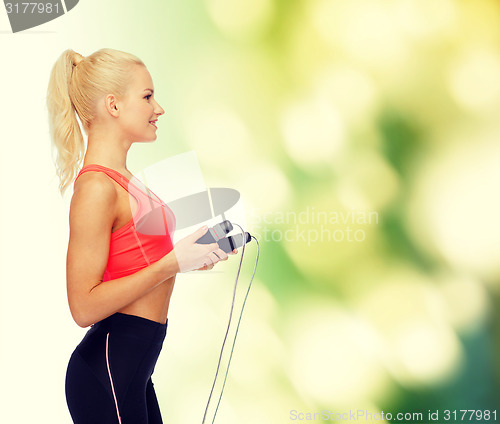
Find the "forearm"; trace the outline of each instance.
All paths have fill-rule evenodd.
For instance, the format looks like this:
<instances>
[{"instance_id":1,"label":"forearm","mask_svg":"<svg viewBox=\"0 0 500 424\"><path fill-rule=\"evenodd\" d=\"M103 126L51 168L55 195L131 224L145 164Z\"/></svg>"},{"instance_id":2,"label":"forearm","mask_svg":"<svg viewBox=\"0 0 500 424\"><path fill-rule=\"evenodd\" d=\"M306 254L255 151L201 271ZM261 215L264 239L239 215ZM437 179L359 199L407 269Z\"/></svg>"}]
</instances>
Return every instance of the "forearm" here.
<instances>
[{"instance_id":1,"label":"forearm","mask_svg":"<svg viewBox=\"0 0 500 424\"><path fill-rule=\"evenodd\" d=\"M131 275L101 283L93 287L90 291L78 294L75 293L69 297L70 310L75 321L80 327L86 327L107 317L145 295L158 286L177 274L179 271L178 264L173 250L160 260L141 270Z\"/></svg>"}]
</instances>

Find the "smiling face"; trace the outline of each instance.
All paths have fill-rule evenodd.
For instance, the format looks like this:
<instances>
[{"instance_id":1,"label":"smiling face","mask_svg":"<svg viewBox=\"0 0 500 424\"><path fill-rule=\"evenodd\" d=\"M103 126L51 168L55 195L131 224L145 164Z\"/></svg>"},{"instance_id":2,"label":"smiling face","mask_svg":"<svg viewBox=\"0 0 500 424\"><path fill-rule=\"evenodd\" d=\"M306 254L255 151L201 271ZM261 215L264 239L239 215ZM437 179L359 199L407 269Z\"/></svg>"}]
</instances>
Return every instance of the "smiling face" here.
<instances>
[{"instance_id":1,"label":"smiling face","mask_svg":"<svg viewBox=\"0 0 500 424\"><path fill-rule=\"evenodd\" d=\"M156 141L157 118L165 112L157 102L154 97L154 88L152 79L148 71L144 66L138 65L134 65L131 70L132 74L131 82L128 88L125 98L121 101L120 112L120 117L121 125L125 136L131 143L136 142Z\"/></svg>"}]
</instances>

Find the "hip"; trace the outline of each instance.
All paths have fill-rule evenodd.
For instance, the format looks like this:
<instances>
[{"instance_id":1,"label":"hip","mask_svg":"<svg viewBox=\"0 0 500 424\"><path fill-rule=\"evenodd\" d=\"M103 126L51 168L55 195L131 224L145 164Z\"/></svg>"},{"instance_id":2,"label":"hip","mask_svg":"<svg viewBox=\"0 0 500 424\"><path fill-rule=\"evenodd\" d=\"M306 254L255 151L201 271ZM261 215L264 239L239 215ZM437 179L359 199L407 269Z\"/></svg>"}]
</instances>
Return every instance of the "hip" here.
<instances>
[{"instance_id":1,"label":"hip","mask_svg":"<svg viewBox=\"0 0 500 424\"><path fill-rule=\"evenodd\" d=\"M141 358L148 356L151 361L155 362L161 350L164 340L166 336L168 321L164 324L141 317L137 316L120 313L116 313L94 324L87 332L82 340L75 349L83 359L93 363L96 358L101 358L107 351L112 350L114 356L126 356L130 358L136 357Z\"/></svg>"}]
</instances>

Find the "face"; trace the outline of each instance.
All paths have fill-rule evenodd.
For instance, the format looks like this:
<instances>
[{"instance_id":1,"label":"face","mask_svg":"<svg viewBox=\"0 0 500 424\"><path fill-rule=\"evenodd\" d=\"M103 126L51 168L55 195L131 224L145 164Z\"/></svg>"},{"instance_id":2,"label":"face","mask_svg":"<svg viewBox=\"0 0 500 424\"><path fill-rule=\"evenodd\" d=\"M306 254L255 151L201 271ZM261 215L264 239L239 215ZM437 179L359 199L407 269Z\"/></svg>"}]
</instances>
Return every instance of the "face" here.
<instances>
[{"instance_id":1,"label":"face","mask_svg":"<svg viewBox=\"0 0 500 424\"><path fill-rule=\"evenodd\" d=\"M152 79L145 66L137 65L132 68L132 80L125 97L120 103L120 122L126 138L131 142L143 142L156 140L157 123L158 117L164 113L164 111L154 98L154 88Z\"/></svg>"}]
</instances>

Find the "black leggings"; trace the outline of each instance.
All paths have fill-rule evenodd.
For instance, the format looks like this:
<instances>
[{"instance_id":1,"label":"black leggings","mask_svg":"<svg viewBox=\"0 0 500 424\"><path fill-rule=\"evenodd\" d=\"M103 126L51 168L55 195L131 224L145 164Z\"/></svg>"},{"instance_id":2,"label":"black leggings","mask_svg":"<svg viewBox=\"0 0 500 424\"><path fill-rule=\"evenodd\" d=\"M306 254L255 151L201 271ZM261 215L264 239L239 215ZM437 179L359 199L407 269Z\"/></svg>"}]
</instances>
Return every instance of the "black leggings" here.
<instances>
[{"instance_id":1,"label":"black leggings","mask_svg":"<svg viewBox=\"0 0 500 424\"><path fill-rule=\"evenodd\" d=\"M162 418L151 378L166 334L167 324L162 324L137 316L117 313L93 325L71 356L66 373L66 398L70 413L75 424L162 424Z\"/></svg>"}]
</instances>

